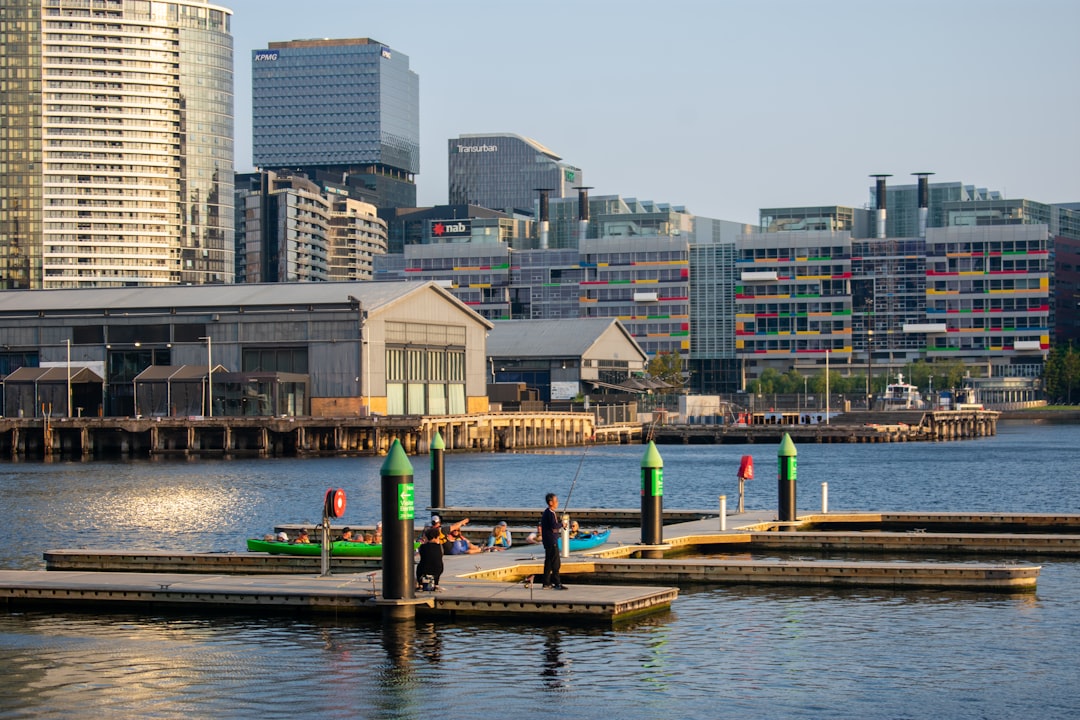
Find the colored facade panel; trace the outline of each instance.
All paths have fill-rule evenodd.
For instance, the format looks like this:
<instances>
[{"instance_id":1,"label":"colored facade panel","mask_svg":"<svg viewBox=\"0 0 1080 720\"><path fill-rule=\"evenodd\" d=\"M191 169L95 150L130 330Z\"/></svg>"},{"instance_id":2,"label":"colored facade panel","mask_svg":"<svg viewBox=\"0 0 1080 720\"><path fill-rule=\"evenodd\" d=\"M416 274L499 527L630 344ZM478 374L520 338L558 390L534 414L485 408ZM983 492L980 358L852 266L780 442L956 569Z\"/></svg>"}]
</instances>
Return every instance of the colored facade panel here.
<instances>
[{"instance_id":1,"label":"colored facade panel","mask_svg":"<svg viewBox=\"0 0 1080 720\"><path fill-rule=\"evenodd\" d=\"M743 356L770 355L774 360L789 359L789 368L799 354L809 354L823 358L828 351L836 361L844 362L851 352L851 237L849 232L799 231L792 232L754 233L742 236L737 243L735 309L742 328L736 331Z\"/></svg>"},{"instance_id":2,"label":"colored facade panel","mask_svg":"<svg viewBox=\"0 0 1080 720\"><path fill-rule=\"evenodd\" d=\"M1025 225L965 226L927 230L927 318L945 324L947 332L931 337L926 350L930 358L940 355L951 356L958 352L966 358L1004 359L1014 365L1029 365L1027 374L1036 375L1040 372L1050 330L1049 279L1052 268L1049 254L1050 236L1046 224Z\"/></svg>"}]
</instances>

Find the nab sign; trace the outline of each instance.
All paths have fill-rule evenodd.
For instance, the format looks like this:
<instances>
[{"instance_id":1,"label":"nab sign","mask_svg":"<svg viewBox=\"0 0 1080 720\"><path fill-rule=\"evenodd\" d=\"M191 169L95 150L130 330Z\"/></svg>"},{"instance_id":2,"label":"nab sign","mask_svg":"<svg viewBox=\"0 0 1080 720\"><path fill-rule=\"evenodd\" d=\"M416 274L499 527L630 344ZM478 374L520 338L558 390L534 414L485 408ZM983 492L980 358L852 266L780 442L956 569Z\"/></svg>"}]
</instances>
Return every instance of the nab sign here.
<instances>
[{"instance_id":1,"label":"nab sign","mask_svg":"<svg viewBox=\"0 0 1080 720\"><path fill-rule=\"evenodd\" d=\"M435 238L450 238L467 237L471 236L471 220L454 220L452 221L434 221L431 226L431 236Z\"/></svg>"}]
</instances>

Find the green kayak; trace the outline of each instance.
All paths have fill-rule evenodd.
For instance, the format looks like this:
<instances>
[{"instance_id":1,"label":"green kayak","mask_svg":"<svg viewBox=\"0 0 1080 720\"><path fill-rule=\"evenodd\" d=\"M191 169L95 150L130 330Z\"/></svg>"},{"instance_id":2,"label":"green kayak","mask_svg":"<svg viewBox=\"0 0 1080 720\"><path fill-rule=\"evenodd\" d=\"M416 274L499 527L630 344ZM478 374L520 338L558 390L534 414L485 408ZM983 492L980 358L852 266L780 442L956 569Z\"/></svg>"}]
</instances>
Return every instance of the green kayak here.
<instances>
[{"instance_id":1,"label":"green kayak","mask_svg":"<svg viewBox=\"0 0 1080 720\"><path fill-rule=\"evenodd\" d=\"M247 547L249 551L262 552L277 554L308 556L321 556L322 547L319 543L301 544L295 544L277 541L267 541L259 539L247 539ZM332 545L331 555L337 557L381 557L383 547L379 545L344 541L335 541Z\"/></svg>"}]
</instances>

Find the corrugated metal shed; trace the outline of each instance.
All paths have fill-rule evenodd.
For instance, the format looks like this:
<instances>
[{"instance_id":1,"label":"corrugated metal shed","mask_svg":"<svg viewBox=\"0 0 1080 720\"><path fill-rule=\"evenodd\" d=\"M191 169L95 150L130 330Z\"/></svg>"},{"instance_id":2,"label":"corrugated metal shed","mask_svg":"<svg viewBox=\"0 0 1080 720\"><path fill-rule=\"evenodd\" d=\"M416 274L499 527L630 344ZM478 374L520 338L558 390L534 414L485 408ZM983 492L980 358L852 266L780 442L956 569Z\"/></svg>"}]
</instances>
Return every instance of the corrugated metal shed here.
<instances>
[{"instance_id":1,"label":"corrugated metal shed","mask_svg":"<svg viewBox=\"0 0 1080 720\"><path fill-rule=\"evenodd\" d=\"M217 310L224 311L234 307L289 308L306 309L309 305L332 304L349 305L354 297L369 312L392 304L411 294L430 286L449 300L475 315L473 310L435 282L368 282L330 283L316 282L121 288L59 289L44 291L0 291L0 314L16 314L71 310L96 311L106 307L110 312L168 310L173 308Z\"/></svg>"},{"instance_id":2,"label":"corrugated metal shed","mask_svg":"<svg viewBox=\"0 0 1080 720\"><path fill-rule=\"evenodd\" d=\"M488 357L527 358L550 358L585 357L604 335L611 332L621 333L640 355L642 362L648 357L623 325L613 318L567 318L561 319L496 321L488 336L487 349Z\"/></svg>"}]
</instances>

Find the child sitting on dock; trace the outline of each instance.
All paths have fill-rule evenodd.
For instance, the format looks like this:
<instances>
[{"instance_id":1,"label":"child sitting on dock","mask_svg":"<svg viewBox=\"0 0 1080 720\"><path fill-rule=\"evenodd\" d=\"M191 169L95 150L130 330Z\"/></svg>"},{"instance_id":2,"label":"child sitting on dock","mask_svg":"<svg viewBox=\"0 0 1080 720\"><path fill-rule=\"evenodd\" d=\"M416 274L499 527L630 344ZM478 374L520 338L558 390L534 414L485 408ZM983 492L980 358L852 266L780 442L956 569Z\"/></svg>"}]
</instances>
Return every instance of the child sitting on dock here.
<instances>
[{"instance_id":1,"label":"child sitting on dock","mask_svg":"<svg viewBox=\"0 0 1080 720\"><path fill-rule=\"evenodd\" d=\"M507 549L511 547L512 543L510 532L507 528L507 523L501 520L493 529L492 533L489 537L486 545L484 551L498 551Z\"/></svg>"}]
</instances>

